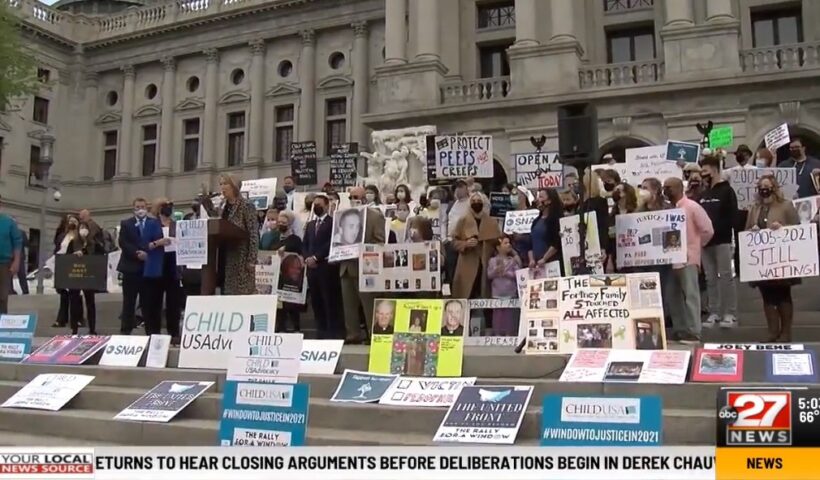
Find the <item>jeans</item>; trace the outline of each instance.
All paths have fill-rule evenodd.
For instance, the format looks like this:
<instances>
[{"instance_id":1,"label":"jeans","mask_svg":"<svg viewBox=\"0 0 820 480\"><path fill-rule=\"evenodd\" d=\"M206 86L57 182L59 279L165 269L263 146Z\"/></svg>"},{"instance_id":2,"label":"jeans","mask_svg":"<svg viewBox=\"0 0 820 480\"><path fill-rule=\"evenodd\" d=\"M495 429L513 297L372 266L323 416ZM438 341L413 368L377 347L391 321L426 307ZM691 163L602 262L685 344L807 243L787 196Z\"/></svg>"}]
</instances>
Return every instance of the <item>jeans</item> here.
<instances>
[{"instance_id":1,"label":"jeans","mask_svg":"<svg viewBox=\"0 0 820 480\"><path fill-rule=\"evenodd\" d=\"M735 282L733 276L732 261L733 257L731 244L722 244L704 248L702 254L702 263L707 286L708 308L710 314L722 317L726 315L736 316L737 310L737 296Z\"/></svg>"},{"instance_id":2,"label":"jeans","mask_svg":"<svg viewBox=\"0 0 820 480\"><path fill-rule=\"evenodd\" d=\"M683 268L673 268L668 277L668 299L672 317L673 331L678 332L687 332L699 336L701 331L700 310L700 290L698 286L698 270L696 265L688 265Z\"/></svg>"}]
</instances>

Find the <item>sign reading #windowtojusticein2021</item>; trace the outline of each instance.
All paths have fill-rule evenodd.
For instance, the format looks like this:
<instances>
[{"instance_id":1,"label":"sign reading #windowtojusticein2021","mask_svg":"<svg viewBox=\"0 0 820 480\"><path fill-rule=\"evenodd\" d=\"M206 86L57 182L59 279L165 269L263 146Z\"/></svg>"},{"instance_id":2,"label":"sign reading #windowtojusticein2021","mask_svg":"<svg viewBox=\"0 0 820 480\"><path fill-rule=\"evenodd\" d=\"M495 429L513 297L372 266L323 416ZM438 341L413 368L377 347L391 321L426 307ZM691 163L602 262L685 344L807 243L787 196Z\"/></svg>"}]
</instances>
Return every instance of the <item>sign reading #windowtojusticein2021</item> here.
<instances>
[{"instance_id":1,"label":"sign reading #windowtojusticein2021","mask_svg":"<svg viewBox=\"0 0 820 480\"><path fill-rule=\"evenodd\" d=\"M541 446L660 446L662 423L662 404L660 396L651 396L620 398L601 396L574 396L546 395L543 404Z\"/></svg>"}]
</instances>

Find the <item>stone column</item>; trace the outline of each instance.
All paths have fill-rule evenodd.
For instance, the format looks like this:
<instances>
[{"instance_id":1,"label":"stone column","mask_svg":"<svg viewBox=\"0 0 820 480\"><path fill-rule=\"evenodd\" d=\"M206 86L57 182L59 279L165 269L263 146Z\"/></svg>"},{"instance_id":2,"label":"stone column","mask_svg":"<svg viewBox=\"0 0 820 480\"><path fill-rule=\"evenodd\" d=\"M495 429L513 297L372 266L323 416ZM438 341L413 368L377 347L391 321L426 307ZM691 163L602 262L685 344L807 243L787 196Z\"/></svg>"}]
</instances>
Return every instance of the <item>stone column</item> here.
<instances>
[{"instance_id":1,"label":"stone column","mask_svg":"<svg viewBox=\"0 0 820 480\"><path fill-rule=\"evenodd\" d=\"M551 43L572 42L578 42L575 35L574 14L574 6L575 0L551 0L551 12L550 12L552 32ZM518 22L519 15L516 11L516 22Z\"/></svg>"},{"instance_id":2,"label":"stone column","mask_svg":"<svg viewBox=\"0 0 820 480\"><path fill-rule=\"evenodd\" d=\"M385 0L385 64L399 64L406 63L407 59L406 44L407 46L407 0Z\"/></svg>"},{"instance_id":3,"label":"stone column","mask_svg":"<svg viewBox=\"0 0 820 480\"><path fill-rule=\"evenodd\" d=\"M174 134L173 135L174 118L176 66L175 61L173 57L165 57L161 59L164 69L162 89L162 110L160 134L159 139L160 145L158 173L168 173L172 171Z\"/></svg>"},{"instance_id":4,"label":"stone column","mask_svg":"<svg viewBox=\"0 0 820 480\"><path fill-rule=\"evenodd\" d=\"M440 15L438 10L439 0L415 0L416 4L416 18L412 20L416 29L416 40L417 50L415 58L416 61L433 61L440 60L440 26L439 21Z\"/></svg>"},{"instance_id":5,"label":"stone column","mask_svg":"<svg viewBox=\"0 0 820 480\"><path fill-rule=\"evenodd\" d=\"M301 85L299 116L299 126L298 137L299 141L306 141L315 140L314 135L315 99L316 70L315 47L315 32L312 30L305 30L301 32L303 43L302 53L300 60L300 87Z\"/></svg>"},{"instance_id":6,"label":"stone column","mask_svg":"<svg viewBox=\"0 0 820 480\"><path fill-rule=\"evenodd\" d=\"M265 58L265 42L261 39L250 41L250 46L252 57L250 69L251 95L249 121L249 140L248 163L253 164L260 164L263 160L264 116L264 102L265 70L264 60Z\"/></svg>"},{"instance_id":7,"label":"stone column","mask_svg":"<svg viewBox=\"0 0 820 480\"><path fill-rule=\"evenodd\" d=\"M532 46L540 44L537 35L539 19L537 15L537 2L540 0L515 0L516 34L516 39L515 46Z\"/></svg>"},{"instance_id":8,"label":"stone column","mask_svg":"<svg viewBox=\"0 0 820 480\"><path fill-rule=\"evenodd\" d=\"M728 22L734 21L734 17L732 13L732 9L731 0L710 0L706 2L707 6L707 22L713 23Z\"/></svg>"},{"instance_id":9,"label":"stone column","mask_svg":"<svg viewBox=\"0 0 820 480\"><path fill-rule=\"evenodd\" d=\"M84 172L91 178L96 180L102 178L103 172L101 153L97 146L101 144L100 140L101 136L100 130L95 127L93 123L97 118L98 88L99 79L97 72L89 72L84 75L85 99L85 106L87 114L87 118L92 122L85 150L90 158L100 159L99 162L93 162L92 165L97 165L96 169L92 172Z\"/></svg>"},{"instance_id":10,"label":"stone column","mask_svg":"<svg viewBox=\"0 0 820 480\"><path fill-rule=\"evenodd\" d=\"M693 9L692 0L665 0L665 11L666 15L665 20L665 26L670 26L674 27L681 26L689 26L693 25Z\"/></svg>"},{"instance_id":11,"label":"stone column","mask_svg":"<svg viewBox=\"0 0 820 480\"><path fill-rule=\"evenodd\" d=\"M352 71L354 84L353 88L352 111L352 131L351 140L359 143L361 148L369 144L367 130L362 121L362 117L367 111L368 106L369 84L368 41L368 26L366 21L352 24L354 32L353 56Z\"/></svg>"},{"instance_id":12,"label":"stone column","mask_svg":"<svg viewBox=\"0 0 820 480\"><path fill-rule=\"evenodd\" d=\"M139 156L132 153L133 107L134 87L135 71L132 65L121 66L124 78L122 94L122 104L118 162L117 176L128 177L138 170Z\"/></svg>"},{"instance_id":13,"label":"stone column","mask_svg":"<svg viewBox=\"0 0 820 480\"><path fill-rule=\"evenodd\" d=\"M200 136L203 150L202 155L202 167L207 168L211 168L217 165L216 146L217 119L218 85L218 71L219 53L217 49L208 49L203 52L206 58L205 91L205 97L204 116L201 127ZM226 159L220 155L219 166L226 167Z\"/></svg>"}]
</instances>

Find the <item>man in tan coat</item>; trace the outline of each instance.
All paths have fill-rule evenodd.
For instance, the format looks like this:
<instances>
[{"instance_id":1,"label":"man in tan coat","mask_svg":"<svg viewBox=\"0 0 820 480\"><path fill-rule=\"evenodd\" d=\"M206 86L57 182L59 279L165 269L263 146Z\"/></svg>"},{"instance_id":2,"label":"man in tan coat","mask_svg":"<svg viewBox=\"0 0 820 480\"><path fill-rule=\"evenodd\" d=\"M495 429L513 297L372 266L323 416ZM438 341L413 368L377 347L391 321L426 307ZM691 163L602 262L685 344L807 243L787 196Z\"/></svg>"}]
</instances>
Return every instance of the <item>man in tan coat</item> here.
<instances>
[{"instance_id":1,"label":"man in tan coat","mask_svg":"<svg viewBox=\"0 0 820 480\"><path fill-rule=\"evenodd\" d=\"M359 291L359 258L340 262L339 267L345 324L347 333L345 343L350 344L362 344L367 337L367 332L361 332L359 312L359 306L363 309L365 316L367 331L371 331L375 295L371 293L363 293ZM385 219L379 208L367 208L364 237L364 244L385 244ZM350 190L350 196L351 206L360 206L365 196L365 189L357 186Z\"/></svg>"}]
</instances>

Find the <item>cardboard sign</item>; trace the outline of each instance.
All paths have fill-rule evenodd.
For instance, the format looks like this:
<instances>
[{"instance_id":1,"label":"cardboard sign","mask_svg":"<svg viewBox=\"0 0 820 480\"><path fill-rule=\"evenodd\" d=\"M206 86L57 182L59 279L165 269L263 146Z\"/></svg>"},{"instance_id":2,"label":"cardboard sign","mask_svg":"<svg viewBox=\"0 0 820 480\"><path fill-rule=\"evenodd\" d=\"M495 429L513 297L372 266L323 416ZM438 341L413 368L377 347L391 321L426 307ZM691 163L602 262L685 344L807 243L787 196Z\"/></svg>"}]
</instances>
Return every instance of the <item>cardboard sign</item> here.
<instances>
[{"instance_id":1,"label":"cardboard sign","mask_svg":"<svg viewBox=\"0 0 820 480\"><path fill-rule=\"evenodd\" d=\"M435 242L389 244L383 245L365 245L359 260L359 288L361 292L440 292L441 282L440 243Z\"/></svg>"},{"instance_id":2,"label":"cardboard sign","mask_svg":"<svg viewBox=\"0 0 820 480\"><path fill-rule=\"evenodd\" d=\"M331 144L329 159L329 180L332 186L337 190L344 190L355 185L358 177L357 171L357 167L359 155L359 146L357 142L351 143Z\"/></svg>"},{"instance_id":3,"label":"cardboard sign","mask_svg":"<svg viewBox=\"0 0 820 480\"><path fill-rule=\"evenodd\" d=\"M757 186L760 178L767 175L773 175L786 199L790 200L797 197L797 173L795 168L750 168L746 169L734 168L726 170L729 176L729 181L736 194L738 203L738 208L747 210L755 203Z\"/></svg>"},{"instance_id":4,"label":"cardboard sign","mask_svg":"<svg viewBox=\"0 0 820 480\"><path fill-rule=\"evenodd\" d=\"M306 442L306 432L308 420L309 396L309 385L303 383L287 385L277 384L261 384L229 381L225 383L219 431L220 446L276 447L304 446Z\"/></svg>"},{"instance_id":5,"label":"cardboard sign","mask_svg":"<svg viewBox=\"0 0 820 480\"><path fill-rule=\"evenodd\" d=\"M277 182L277 178L264 178L266 179L246 180L242 180L240 191L257 210L264 210L273 207L276 194Z\"/></svg>"},{"instance_id":6,"label":"cardboard sign","mask_svg":"<svg viewBox=\"0 0 820 480\"><path fill-rule=\"evenodd\" d=\"M667 145L658 145L646 147L629 149L625 149L625 169L627 173L621 176L623 180L636 187L642 184L642 182L648 178L656 178L662 183L669 178L683 178L683 172L676 162L667 161Z\"/></svg>"},{"instance_id":7,"label":"cardboard sign","mask_svg":"<svg viewBox=\"0 0 820 480\"><path fill-rule=\"evenodd\" d=\"M345 370L335 392L331 398L331 402L371 403L378 402L398 377L398 375L380 374L350 370Z\"/></svg>"},{"instance_id":8,"label":"cardboard sign","mask_svg":"<svg viewBox=\"0 0 820 480\"><path fill-rule=\"evenodd\" d=\"M536 209L531 209L529 210L516 210L506 212L504 223L504 233L509 235L516 234L530 234L533 223L540 215L540 211Z\"/></svg>"},{"instance_id":9,"label":"cardboard sign","mask_svg":"<svg viewBox=\"0 0 820 480\"><path fill-rule=\"evenodd\" d=\"M70 336L67 335L54 337L37 349L25 359L23 363L36 364L69 365L81 365L87 361L104 348L109 339L107 336Z\"/></svg>"},{"instance_id":10,"label":"cardboard sign","mask_svg":"<svg viewBox=\"0 0 820 480\"><path fill-rule=\"evenodd\" d=\"M599 236L603 232L598 232L597 213L593 210L582 215L586 226L585 243L585 255L581 257L580 241L581 243L580 228L582 220L580 215L565 216L560 219L560 233L562 248L562 256L564 271L567 276L588 273L603 274L605 253L600 250Z\"/></svg>"},{"instance_id":11,"label":"cardboard sign","mask_svg":"<svg viewBox=\"0 0 820 480\"><path fill-rule=\"evenodd\" d=\"M479 178L492 178L494 173L492 136L487 135L445 135L434 137L435 154L431 159L428 154L428 181L452 180L468 177Z\"/></svg>"},{"instance_id":12,"label":"cardboard sign","mask_svg":"<svg viewBox=\"0 0 820 480\"><path fill-rule=\"evenodd\" d=\"M31 351L33 338L36 328L37 318L36 314L22 314L16 315L8 314L0 315L0 362L18 362L24 359Z\"/></svg>"},{"instance_id":13,"label":"cardboard sign","mask_svg":"<svg viewBox=\"0 0 820 480\"><path fill-rule=\"evenodd\" d=\"M515 208L513 201L512 201L510 196L515 195L517 198L517 194L513 194L499 192L490 192L490 216L496 218L504 218L507 213Z\"/></svg>"},{"instance_id":14,"label":"cardboard sign","mask_svg":"<svg viewBox=\"0 0 820 480\"><path fill-rule=\"evenodd\" d=\"M701 147L699 143L684 142L669 140L666 146L666 160L669 161L691 163L695 163L698 161Z\"/></svg>"},{"instance_id":15,"label":"cardboard sign","mask_svg":"<svg viewBox=\"0 0 820 480\"><path fill-rule=\"evenodd\" d=\"M777 349L769 349L759 345L747 345L741 344L739 349L728 349L729 345L722 345L720 349L703 348L696 349L690 379L693 381L711 383L759 383L777 385L792 383L817 383L818 379L817 353L815 349L801 345L799 349L786 349L784 345L772 345Z\"/></svg>"},{"instance_id":16,"label":"cardboard sign","mask_svg":"<svg viewBox=\"0 0 820 480\"><path fill-rule=\"evenodd\" d=\"M616 215L616 223L617 267L622 268L676 264L684 264L687 260L687 248L686 213L680 209Z\"/></svg>"},{"instance_id":17,"label":"cardboard sign","mask_svg":"<svg viewBox=\"0 0 820 480\"><path fill-rule=\"evenodd\" d=\"M111 336L104 349L98 365L111 366L124 366L137 367L145 352L150 337L144 336L134 336L116 335Z\"/></svg>"},{"instance_id":18,"label":"cardboard sign","mask_svg":"<svg viewBox=\"0 0 820 480\"><path fill-rule=\"evenodd\" d=\"M533 386L484 386L466 386L461 389L455 401L450 407L434 437L435 442L491 444L514 444L519 429L533 392Z\"/></svg>"},{"instance_id":19,"label":"cardboard sign","mask_svg":"<svg viewBox=\"0 0 820 480\"><path fill-rule=\"evenodd\" d=\"M298 379L303 336L301 333L269 333L245 332L236 338L233 344L227 370L227 379L232 381L262 383L296 383Z\"/></svg>"},{"instance_id":20,"label":"cardboard sign","mask_svg":"<svg viewBox=\"0 0 820 480\"><path fill-rule=\"evenodd\" d=\"M543 402L541 446L574 447L590 447L657 446L661 445L663 416L662 411L662 398L658 396L620 397L605 396L545 395Z\"/></svg>"},{"instance_id":21,"label":"cardboard sign","mask_svg":"<svg viewBox=\"0 0 820 480\"><path fill-rule=\"evenodd\" d=\"M366 228L367 214L366 216L367 207L353 207L345 209L338 208L333 215L332 236L331 244L327 262L336 262L358 258L361 252L361 245L363 244Z\"/></svg>"},{"instance_id":22,"label":"cardboard sign","mask_svg":"<svg viewBox=\"0 0 820 480\"><path fill-rule=\"evenodd\" d=\"M317 170L317 149L315 141L306 141L302 142L292 142L290 155L291 161L291 176L294 178L296 185L301 186L315 185L318 181Z\"/></svg>"},{"instance_id":23,"label":"cardboard sign","mask_svg":"<svg viewBox=\"0 0 820 480\"><path fill-rule=\"evenodd\" d=\"M514 157L516 172L516 184L530 189L551 188L562 188L564 185L564 166L560 161L559 152L534 152L528 153L515 154Z\"/></svg>"},{"instance_id":24,"label":"cardboard sign","mask_svg":"<svg viewBox=\"0 0 820 480\"><path fill-rule=\"evenodd\" d=\"M813 222L817 223L818 217L818 213L820 213L820 195L808 197L792 200L798 215L801 224L807 224Z\"/></svg>"},{"instance_id":25,"label":"cardboard sign","mask_svg":"<svg viewBox=\"0 0 820 480\"><path fill-rule=\"evenodd\" d=\"M709 133L709 146L711 149L724 148L731 148L733 145L733 126L720 126L718 127L714 127Z\"/></svg>"},{"instance_id":26,"label":"cardboard sign","mask_svg":"<svg viewBox=\"0 0 820 480\"><path fill-rule=\"evenodd\" d=\"M183 220L176 223L176 260L178 266L186 266L192 268L200 268L208 262L208 233L207 220L199 219L197 220Z\"/></svg>"},{"instance_id":27,"label":"cardboard sign","mask_svg":"<svg viewBox=\"0 0 820 480\"><path fill-rule=\"evenodd\" d=\"M781 147L790 143L791 142L788 124L784 123L765 134L764 141L766 148L774 152Z\"/></svg>"},{"instance_id":28,"label":"cardboard sign","mask_svg":"<svg viewBox=\"0 0 820 480\"><path fill-rule=\"evenodd\" d=\"M58 411L91 382L96 377L87 375L61 374L40 374L18 391L1 405L5 408L22 408L53 411Z\"/></svg>"},{"instance_id":29,"label":"cardboard sign","mask_svg":"<svg viewBox=\"0 0 820 480\"><path fill-rule=\"evenodd\" d=\"M765 280L812 277L820 274L818 263L817 224L805 224L785 227L775 230L766 229L753 231L744 231L739 233L738 241L740 248L740 281L745 282Z\"/></svg>"},{"instance_id":30,"label":"cardboard sign","mask_svg":"<svg viewBox=\"0 0 820 480\"><path fill-rule=\"evenodd\" d=\"M702 347L706 350L718 350L767 351L800 351L804 350L804 344L780 344L776 343L768 344L769 343L763 344L748 343L742 344L725 344L707 343Z\"/></svg>"},{"instance_id":31,"label":"cardboard sign","mask_svg":"<svg viewBox=\"0 0 820 480\"><path fill-rule=\"evenodd\" d=\"M264 251L259 251L255 268L255 283L258 295L278 295L279 278L281 271L281 259L278 252Z\"/></svg>"},{"instance_id":32,"label":"cardboard sign","mask_svg":"<svg viewBox=\"0 0 820 480\"><path fill-rule=\"evenodd\" d=\"M336 367L339 361L344 341L342 340L311 340L305 339L302 343L302 350L300 360L300 373L310 375L331 375L335 374Z\"/></svg>"},{"instance_id":33,"label":"cardboard sign","mask_svg":"<svg viewBox=\"0 0 820 480\"><path fill-rule=\"evenodd\" d=\"M560 382L589 382L618 383L623 382L653 384L681 384L685 382L689 364L690 350L621 350L583 349L575 352L567 364L560 378Z\"/></svg>"},{"instance_id":34,"label":"cardboard sign","mask_svg":"<svg viewBox=\"0 0 820 480\"><path fill-rule=\"evenodd\" d=\"M386 405L421 407L448 407L452 405L462 387L475 385L476 377L443 379L416 377L399 377L388 389L382 397L379 403Z\"/></svg>"},{"instance_id":35,"label":"cardboard sign","mask_svg":"<svg viewBox=\"0 0 820 480\"><path fill-rule=\"evenodd\" d=\"M167 364L168 355L172 339L170 335L166 335L152 334L150 338L148 350L148 354L146 358L146 367L151 368L165 368Z\"/></svg>"},{"instance_id":36,"label":"cardboard sign","mask_svg":"<svg viewBox=\"0 0 820 480\"><path fill-rule=\"evenodd\" d=\"M106 255L88 255L78 256L74 254L55 255L54 288L70 290L90 290L98 292L105 292L107 287L108 261Z\"/></svg>"},{"instance_id":37,"label":"cardboard sign","mask_svg":"<svg viewBox=\"0 0 820 480\"><path fill-rule=\"evenodd\" d=\"M249 331L263 333L275 332L276 312L276 297L264 295L250 296L194 296L188 297L184 316L178 368L195 368L226 369L230 358L233 342Z\"/></svg>"},{"instance_id":38,"label":"cardboard sign","mask_svg":"<svg viewBox=\"0 0 820 480\"><path fill-rule=\"evenodd\" d=\"M115 420L154 422L167 423L214 384L214 382L205 382L163 381L127 407L115 416Z\"/></svg>"},{"instance_id":39,"label":"cardboard sign","mask_svg":"<svg viewBox=\"0 0 820 480\"><path fill-rule=\"evenodd\" d=\"M306 304L306 297L308 288L306 276L306 265L302 256L296 253L284 253L279 263L280 269L278 277L278 285L277 292L278 298L281 302L302 305Z\"/></svg>"}]
</instances>

